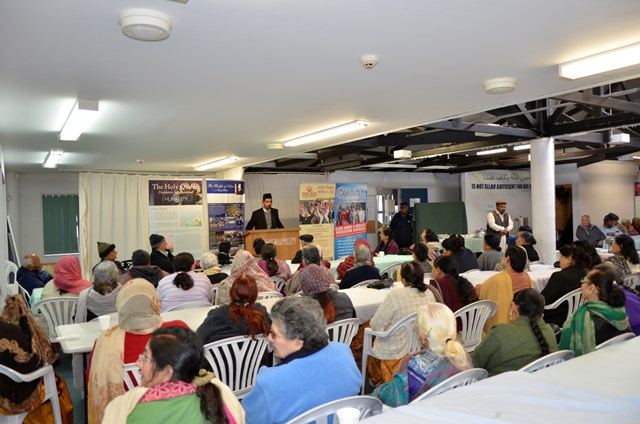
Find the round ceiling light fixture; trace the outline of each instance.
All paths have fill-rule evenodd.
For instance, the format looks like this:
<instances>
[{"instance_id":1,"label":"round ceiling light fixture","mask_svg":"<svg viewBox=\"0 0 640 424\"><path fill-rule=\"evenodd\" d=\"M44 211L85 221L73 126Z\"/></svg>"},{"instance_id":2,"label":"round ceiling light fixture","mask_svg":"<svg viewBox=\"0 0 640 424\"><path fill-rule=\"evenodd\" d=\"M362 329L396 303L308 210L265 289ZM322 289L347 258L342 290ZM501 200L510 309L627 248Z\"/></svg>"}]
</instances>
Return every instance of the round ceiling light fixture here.
<instances>
[{"instance_id":1,"label":"round ceiling light fixture","mask_svg":"<svg viewBox=\"0 0 640 424\"><path fill-rule=\"evenodd\" d=\"M490 79L484 82L484 86L486 94L504 94L509 93L515 90L516 86L516 78L493 78L495 79Z\"/></svg>"},{"instance_id":2,"label":"round ceiling light fixture","mask_svg":"<svg viewBox=\"0 0 640 424\"><path fill-rule=\"evenodd\" d=\"M124 10L119 17L120 26L123 34L132 39L143 41L161 41L168 38L173 26L173 21L170 15L159 11L148 9L139 9L138 8Z\"/></svg>"}]
</instances>

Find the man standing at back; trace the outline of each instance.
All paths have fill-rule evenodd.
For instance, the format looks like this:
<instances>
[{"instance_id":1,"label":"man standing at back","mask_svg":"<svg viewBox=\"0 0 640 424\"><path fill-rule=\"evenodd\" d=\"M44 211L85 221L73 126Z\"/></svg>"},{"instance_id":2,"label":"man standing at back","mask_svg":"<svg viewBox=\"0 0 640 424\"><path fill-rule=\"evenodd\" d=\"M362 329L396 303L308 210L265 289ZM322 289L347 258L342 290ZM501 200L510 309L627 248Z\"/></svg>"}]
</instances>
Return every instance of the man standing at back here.
<instances>
[{"instance_id":1,"label":"man standing at back","mask_svg":"<svg viewBox=\"0 0 640 424\"><path fill-rule=\"evenodd\" d=\"M248 231L254 229L262 230L267 229L284 228L279 219L278 209L272 208L272 198L271 193L265 193L263 196L263 207L257 210L253 211L251 218L247 224L245 231Z\"/></svg>"},{"instance_id":2,"label":"man standing at back","mask_svg":"<svg viewBox=\"0 0 640 424\"><path fill-rule=\"evenodd\" d=\"M390 226L393 232L393 239L397 243L399 248L408 248L413 244L412 227L412 216L409 212L409 207L408 203L404 202L400 204L400 211L394 215L391 221Z\"/></svg>"},{"instance_id":3,"label":"man standing at back","mask_svg":"<svg viewBox=\"0 0 640 424\"><path fill-rule=\"evenodd\" d=\"M50 273L42 269L42 262L39 256L34 254L28 254L23 257L21 266L18 270L16 277L17 281L23 288L27 290L31 296L33 289L38 288L43 288L45 284L53 278Z\"/></svg>"},{"instance_id":4,"label":"man standing at back","mask_svg":"<svg viewBox=\"0 0 640 424\"><path fill-rule=\"evenodd\" d=\"M506 212L506 201L502 200L498 200L496 203L496 209L488 214L487 215L487 234L493 234L500 238L500 246L503 251L506 250L509 232L513 227L514 223L510 217Z\"/></svg>"}]
</instances>

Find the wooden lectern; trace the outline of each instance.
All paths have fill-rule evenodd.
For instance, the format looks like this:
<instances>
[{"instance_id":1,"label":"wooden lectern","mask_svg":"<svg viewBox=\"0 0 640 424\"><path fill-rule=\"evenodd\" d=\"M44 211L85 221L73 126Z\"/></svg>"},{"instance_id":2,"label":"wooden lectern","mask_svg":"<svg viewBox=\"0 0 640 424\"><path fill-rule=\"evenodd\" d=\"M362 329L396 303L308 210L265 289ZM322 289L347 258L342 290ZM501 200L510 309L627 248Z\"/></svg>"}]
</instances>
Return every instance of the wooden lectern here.
<instances>
[{"instance_id":1,"label":"wooden lectern","mask_svg":"<svg viewBox=\"0 0 640 424\"><path fill-rule=\"evenodd\" d=\"M248 235L245 231L244 244L245 242L245 249L252 253L253 253L253 243L255 239L260 238L264 239L265 243L273 243L277 249L277 259L288 260L292 260L299 249L299 228L285 228L283 229L255 230L250 230Z\"/></svg>"}]
</instances>

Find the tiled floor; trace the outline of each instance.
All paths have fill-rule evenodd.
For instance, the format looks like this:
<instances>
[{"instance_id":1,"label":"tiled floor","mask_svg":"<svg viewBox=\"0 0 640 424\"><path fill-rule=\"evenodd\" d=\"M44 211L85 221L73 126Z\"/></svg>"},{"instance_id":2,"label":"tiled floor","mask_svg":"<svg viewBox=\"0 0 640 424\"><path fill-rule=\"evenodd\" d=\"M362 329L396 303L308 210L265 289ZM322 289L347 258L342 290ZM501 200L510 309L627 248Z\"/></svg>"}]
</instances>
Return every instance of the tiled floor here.
<instances>
[{"instance_id":1,"label":"tiled floor","mask_svg":"<svg viewBox=\"0 0 640 424\"><path fill-rule=\"evenodd\" d=\"M74 424L81 424L85 423L85 414L84 410L85 406L84 399L82 399L80 391L76 390L73 386L72 365L72 355L60 352L60 356L58 361L54 366L55 372L59 374L65 381L69 390L74 406Z\"/></svg>"}]
</instances>

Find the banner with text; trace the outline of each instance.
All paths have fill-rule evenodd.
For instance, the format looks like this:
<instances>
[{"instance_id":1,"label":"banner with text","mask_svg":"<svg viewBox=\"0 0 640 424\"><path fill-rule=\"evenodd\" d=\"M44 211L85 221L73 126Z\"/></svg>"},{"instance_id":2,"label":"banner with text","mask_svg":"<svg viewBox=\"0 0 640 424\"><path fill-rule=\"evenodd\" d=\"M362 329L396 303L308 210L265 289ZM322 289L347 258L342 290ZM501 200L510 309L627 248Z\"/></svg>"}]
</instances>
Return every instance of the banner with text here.
<instances>
[{"instance_id":1,"label":"banner with text","mask_svg":"<svg viewBox=\"0 0 640 424\"><path fill-rule=\"evenodd\" d=\"M334 201L336 185L332 183L320 184L316 183L300 184L300 203L299 216L300 234L310 234L314 236L314 244L319 245L322 251L322 255L325 260L332 260L334 257L333 229L334 217Z\"/></svg>"},{"instance_id":2,"label":"banner with text","mask_svg":"<svg viewBox=\"0 0 640 424\"><path fill-rule=\"evenodd\" d=\"M232 256L239 249L244 248L245 192L245 181L221 180L206 180L207 192L208 224L208 248L213 251L217 249L222 241L226 241L230 242Z\"/></svg>"},{"instance_id":3,"label":"banner with text","mask_svg":"<svg viewBox=\"0 0 640 424\"><path fill-rule=\"evenodd\" d=\"M356 239L362 237L366 238L367 226L366 206L367 200L367 184L350 184L336 183L334 209L335 220L334 235L335 257L339 258L353 254L353 244Z\"/></svg>"},{"instance_id":4,"label":"banner with text","mask_svg":"<svg viewBox=\"0 0 640 424\"><path fill-rule=\"evenodd\" d=\"M203 199L202 180L149 180L150 232L160 234L166 238L169 248L173 249L174 253L188 252L197 257L201 255L205 245L203 234Z\"/></svg>"}]
</instances>

